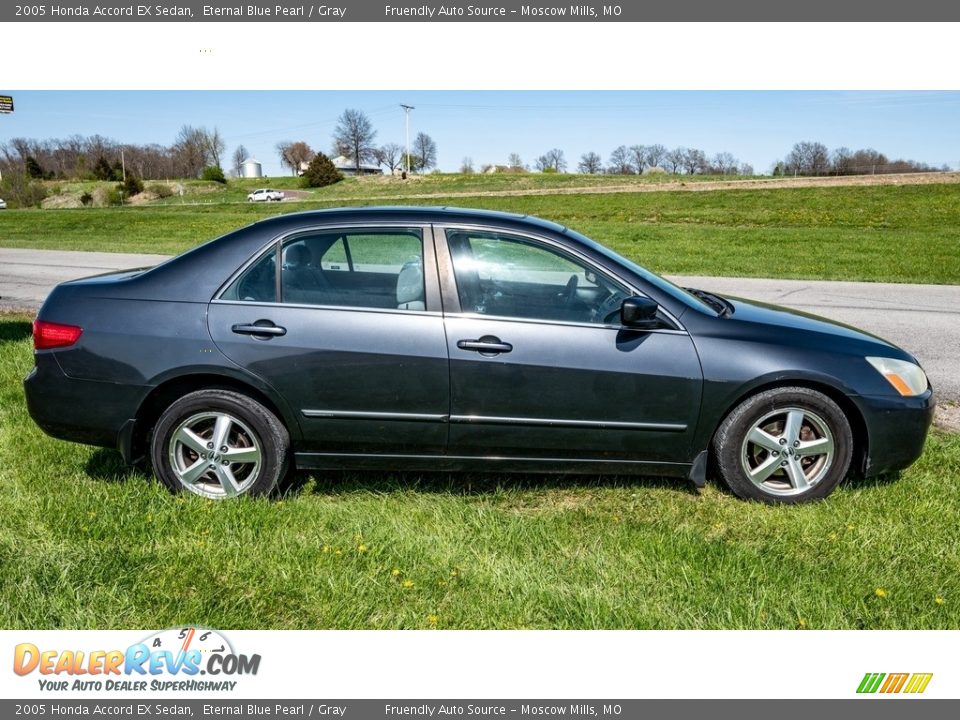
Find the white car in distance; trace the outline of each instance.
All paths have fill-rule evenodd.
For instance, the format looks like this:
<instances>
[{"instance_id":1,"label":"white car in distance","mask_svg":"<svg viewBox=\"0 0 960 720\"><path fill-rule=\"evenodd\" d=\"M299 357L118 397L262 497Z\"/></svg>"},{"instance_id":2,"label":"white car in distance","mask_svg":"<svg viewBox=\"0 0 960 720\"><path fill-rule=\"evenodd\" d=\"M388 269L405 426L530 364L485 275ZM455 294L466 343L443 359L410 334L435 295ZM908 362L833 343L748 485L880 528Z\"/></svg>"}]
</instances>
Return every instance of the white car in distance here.
<instances>
[{"instance_id":1,"label":"white car in distance","mask_svg":"<svg viewBox=\"0 0 960 720\"><path fill-rule=\"evenodd\" d=\"M248 202L258 202L281 201L284 199L284 192L265 188L263 189L257 189L248 194Z\"/></svg>"}]
</instances>

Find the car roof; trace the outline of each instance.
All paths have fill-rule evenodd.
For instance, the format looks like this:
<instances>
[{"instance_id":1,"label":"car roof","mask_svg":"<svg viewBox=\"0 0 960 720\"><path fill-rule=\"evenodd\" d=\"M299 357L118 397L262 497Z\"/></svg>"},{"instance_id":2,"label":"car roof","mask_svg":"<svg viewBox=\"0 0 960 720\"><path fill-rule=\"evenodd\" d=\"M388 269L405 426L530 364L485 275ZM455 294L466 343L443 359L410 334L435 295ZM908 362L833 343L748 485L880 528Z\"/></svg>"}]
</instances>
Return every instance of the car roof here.
<instances>
[{"instance_id":1,"label":"car roof","mask_svg":"<svg viewBox=\"0 0 960 720\"><path fill-rule=\"evenodd\" d=\"M441 206L437 207L421 206L356 206L350 207L306 211L284 214L258 221L254 226L295 223L301 224L306 220L321 223L352 222L391 222L471 224L495 223L502 225L514 225L532 227L559 233L565 233L567 228L562 225L529 215L478 209Z\"/></svg>"}]
</instances>

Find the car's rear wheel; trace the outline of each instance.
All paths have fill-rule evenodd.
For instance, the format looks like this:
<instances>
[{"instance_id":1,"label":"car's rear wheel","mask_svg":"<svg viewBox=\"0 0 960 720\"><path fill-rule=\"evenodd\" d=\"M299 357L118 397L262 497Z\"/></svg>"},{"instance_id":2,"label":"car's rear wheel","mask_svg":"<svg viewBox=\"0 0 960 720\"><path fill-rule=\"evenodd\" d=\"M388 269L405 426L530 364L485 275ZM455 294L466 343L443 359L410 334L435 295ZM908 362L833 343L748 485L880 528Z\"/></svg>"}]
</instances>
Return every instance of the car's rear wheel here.
<instances>
[{"instance_id":1,"label":"car's rear wheel","mask_svg":"<svg viewBox=\"0 0 960 720\"><path fill-rule=\"evenodd\" d=\"M247 396L228 390L211 389L193 392L172 403L159 418L151 438L151 458L156 476L173 492L188 491L207 498L221 499L243 495L264 495L270 493L285 474L289 464L290 445L289 434L274 414L260 403Z\"/></svg>"},{"instance_id":2,"label":"car's rear wheel","mask_svg":"<svg viewBox=\"0 0 960 720\"><path fill-rule=\"evenodd\" d=\"M771 503L798 503L824 498L841 482L850 467L853 447L853 438L850 423L843 411L832 399L817 391L802 387L783 387L764 391L745 400L728 415L715 434L713 444L717 467L722 480L736 496Z\"/></svg>"}]
</instances>

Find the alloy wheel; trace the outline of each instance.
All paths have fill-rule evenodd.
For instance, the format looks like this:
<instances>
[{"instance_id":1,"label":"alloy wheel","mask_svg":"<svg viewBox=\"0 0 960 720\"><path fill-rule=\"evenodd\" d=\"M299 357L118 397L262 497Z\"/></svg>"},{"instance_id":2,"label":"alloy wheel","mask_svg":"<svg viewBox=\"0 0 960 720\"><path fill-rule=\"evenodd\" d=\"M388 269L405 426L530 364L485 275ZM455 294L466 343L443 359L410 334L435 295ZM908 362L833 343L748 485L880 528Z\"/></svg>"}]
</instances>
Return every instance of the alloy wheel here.
<instances>
[{"instance_id":1,"label":"alloy wheel","mask_svg":"<svg viewBox=\"0 0 960 720\"><path fill-rule=\"evenodd\" d=\"M832 467L835 453L834 438L828 423L821 417L808 409L794 406L776 410L766 414L752 425L743 442L741 452L741 462L744 472L753 484L767 493L779 496L792 496L807 492L823 479Z\"/></svg>"},{"instance_id":2,"label":"alloy wheel","mask_svg":"<svg viewBox=\"0 0 960 720\"><path fill-rule=\"evenodd\" d=\"M219 499L244 494L255 481L261 464L262 450L259 438L244 422L227 412L204 412L192 415L182 422L170 436L169 457L171 467L182 487L200 496Z\"/></svg>"}]
</instances>

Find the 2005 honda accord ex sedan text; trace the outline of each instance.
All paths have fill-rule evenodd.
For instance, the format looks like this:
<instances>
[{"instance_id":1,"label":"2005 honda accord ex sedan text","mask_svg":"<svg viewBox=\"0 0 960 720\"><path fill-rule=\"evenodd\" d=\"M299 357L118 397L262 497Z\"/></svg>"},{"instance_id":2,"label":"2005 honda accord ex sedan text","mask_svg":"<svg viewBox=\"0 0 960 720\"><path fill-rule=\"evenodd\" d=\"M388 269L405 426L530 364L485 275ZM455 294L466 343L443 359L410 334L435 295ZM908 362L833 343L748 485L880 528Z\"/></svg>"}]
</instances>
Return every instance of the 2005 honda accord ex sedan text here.
<instances>
[{"instance_id":1,"label":"2005 honda accord ex sedan text","mask_svg":"<svg viewBox=\"0 0 960 720\"><path fill-rule=\"evenodd\" d=\"M527 216L444 208L353 208L282 215L234 231L151 269L116 273L60 284L45 302L34 325L35 367L24 382L30 414L47 433L59 438L119 449L128 463L147 458L165 486L212 498L267 494L295 467L651 474L684 477L701 486L714 472L738 497L791 504L827 496L849 472L869 476L906 467L920 455L935 406L927 378L913 356L889 343L847 326L767 305L676 286L570 229Z\"/></svg>"}]
</instances>

